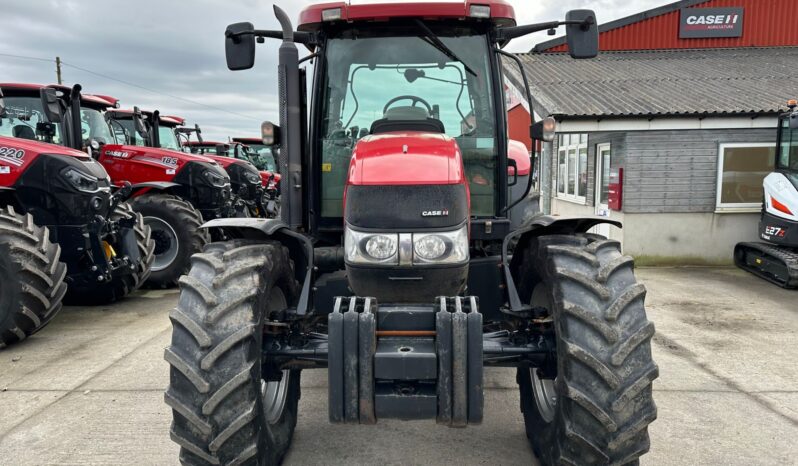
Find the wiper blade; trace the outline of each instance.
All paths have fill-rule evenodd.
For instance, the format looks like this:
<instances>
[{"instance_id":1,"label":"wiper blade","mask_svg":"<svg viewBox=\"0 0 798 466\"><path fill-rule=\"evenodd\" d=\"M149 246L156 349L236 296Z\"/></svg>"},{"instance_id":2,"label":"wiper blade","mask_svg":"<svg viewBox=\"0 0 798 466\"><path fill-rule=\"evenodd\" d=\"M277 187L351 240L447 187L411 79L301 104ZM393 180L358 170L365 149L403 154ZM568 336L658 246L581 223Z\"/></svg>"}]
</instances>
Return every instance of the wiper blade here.
<instances>
[{"instance_id":1,"label":"wiper blade","mask_svg":"<svg viewBox=\"0 0 798 466\"><path fill-rule=\"evenodd\" d=\"M466 71L474 76L478 76L475 72L447 46L439 38L422 20L416 18L415 22L425 33L424 39L426 39L429 44L433 46L450 59L461 63Z\"/></svg>"}]
</instances>

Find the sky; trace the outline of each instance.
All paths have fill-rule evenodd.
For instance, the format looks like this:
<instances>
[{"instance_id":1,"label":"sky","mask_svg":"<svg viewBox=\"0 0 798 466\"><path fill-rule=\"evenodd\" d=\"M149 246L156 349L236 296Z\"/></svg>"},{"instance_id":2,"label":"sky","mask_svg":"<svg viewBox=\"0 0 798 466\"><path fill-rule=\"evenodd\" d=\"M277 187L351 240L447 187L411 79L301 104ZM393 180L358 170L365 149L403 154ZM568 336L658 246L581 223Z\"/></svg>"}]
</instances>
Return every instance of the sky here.
<instances>
[{"instance_id":1,"label":"sky","mask_svg":"<svg viewBox=\"0 0 798 466\"><path fill-rule=\"evenodd\" d=\"M206 139L225 140L229 136L258 136L261 120L278 121L276 66L278 41L270 40L258 46L255 68L246 71L232 72L225 66L223 33L227 24L249 20L259 29L279 29L271 5L276 2L295 22L301 9L314 2L305 0L138 0L134 2L114 0L46 0L26 1L2 0L4 40L0 41L0 82L56 83L55 56L63 60L62 77L64 84L81 83L85 92L119 97L123 108L138 106L144 109L160 109L162 114L184 116L191 125L199 123ZM663 0L510 0L514 7L519 25L564 18L566 11L579 8L595 9L600 24L671 2ZM506 49L513 52L527 51L536 44L550 38L543 32L512 41Z\"/></svg>"}]
</instances>

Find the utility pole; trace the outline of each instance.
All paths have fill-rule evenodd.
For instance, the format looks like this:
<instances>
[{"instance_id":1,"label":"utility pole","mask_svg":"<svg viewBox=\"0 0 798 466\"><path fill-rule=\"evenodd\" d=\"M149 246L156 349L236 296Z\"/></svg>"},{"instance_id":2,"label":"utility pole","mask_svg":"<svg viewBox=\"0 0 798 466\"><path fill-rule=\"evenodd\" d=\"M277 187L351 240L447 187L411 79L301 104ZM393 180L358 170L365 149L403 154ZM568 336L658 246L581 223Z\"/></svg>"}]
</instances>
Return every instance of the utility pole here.
<instances>
[{"instance_id":1,"label":"utility pole","mask_svg":"<svg viewBox=\"0 0 798 466\"><path fill-rule=\"evenodd\" d=\"M62 83L61 64L61 60L59 56L57 56L55 61L56 63L57 82L60 86Z\"/></svg>"}]
</instances>

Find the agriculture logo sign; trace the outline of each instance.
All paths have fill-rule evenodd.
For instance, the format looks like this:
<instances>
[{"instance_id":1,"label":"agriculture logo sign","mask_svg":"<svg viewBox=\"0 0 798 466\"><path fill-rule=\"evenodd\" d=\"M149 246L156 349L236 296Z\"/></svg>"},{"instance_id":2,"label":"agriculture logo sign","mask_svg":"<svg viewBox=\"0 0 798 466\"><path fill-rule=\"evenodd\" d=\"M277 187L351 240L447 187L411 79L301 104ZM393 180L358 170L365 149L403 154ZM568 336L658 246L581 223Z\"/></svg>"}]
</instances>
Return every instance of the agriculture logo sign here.
<instances>
[{"instance_id":1,"label":"agriculture logo sign","mask_svg":"<svg viewBox=\"0 0 798 466\"><path fill-rule=\"evenodd\" d=\"M741 37L743 29L743 21L744 9L740 7L735 7L731 8L686 8L681 10L680 31L679 38L710 38Z\"/></svg>"}]
</instances>

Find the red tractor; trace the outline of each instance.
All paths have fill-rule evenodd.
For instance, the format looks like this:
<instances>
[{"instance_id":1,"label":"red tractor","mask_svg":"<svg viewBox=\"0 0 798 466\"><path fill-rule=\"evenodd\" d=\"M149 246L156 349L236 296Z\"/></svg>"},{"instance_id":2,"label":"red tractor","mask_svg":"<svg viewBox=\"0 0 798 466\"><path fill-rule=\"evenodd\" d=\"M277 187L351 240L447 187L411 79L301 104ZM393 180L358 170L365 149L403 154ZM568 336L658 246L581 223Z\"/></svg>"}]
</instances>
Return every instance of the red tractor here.
<instances>
[{"instance_id":1,"label":"red tractor","mask_svg":"<svg viewBox=\"0 0 798 466\"><path fill-rule=\"evenodd\" d=\"M4 97L0 92L0 348L23 339L45 326L60 309L63 297L75 304L98 304L112 302L137 289L147 278L153 258L154 245L150 237L150 229L124 201L131 191L128 186L113 193L110 178L102 166L85 153L45 142L59 140L63 132L71 129L71 120L64 119L57 102L36 98L29 98L12 90ZM56 89L49 88L42 96L49 97ZM44 90L44 86L29 85L29 89ZM4 88L24 87L0 85Z\"/></svg>"},{"instance_id":2,"label":"red tractor","mask_svg":"<svg viewBox=\"0 0 798 466\"><path fill-rule=\"evenodd\" d=\"M229 25L225 34L228 67L236 71L253 67L256 44L268 38L280 38L278 73L281 125L263 124L264 143L280 144L280 170L284 183L280 219L218 219L204 227L223 230L232 239L211 244L194 257L190 273L182 278L178 305L171 315L174 335L164 355L171 367L165 402L173 409L172 439L181 446L182 464L279 464L288 449L296 423L302 370L326 368L328 379L328 412L331 423L373 424L382 419L429 419L454 428L482 422L484 407L483 368L488 365L515 368L528 438L542 464L636 464L649 447L647 426L656 416L651 383L659 374L649 348L654 329L644 310L645 288L635 280L633 260L621 254L620 243L586 232L604 218L556 218L539 214L512 228L513 205L526 199L531 182L520 196L511 195L517 174L510 157L501 62L521 64L500 48L514 38L566 24L570 54L577 59L596 56L599 36L593 11L571 10L564 21L516 27L512 6L502 0L456 3L321 4L304 9L296 32L282 9L274 7L282 31L256 30L250 22ZM547 118L531 127L534 139L553 139L553 120ZM307 94L305 62L313 58L313 90ZM300 61L297 43L313 53Z\"/></svg>"},{"instance_id":3,"label":"red tractor","mask_svg":"<svg viewBox=\"0 0 798 466\"><path fill-rule=\"evenodd\" d=\"M108 109L106 116L112 124L125 129L129 143L142 146L159 148L185 152L181 146L176 128L185 124L185 119L175 116L161 116L157 110L153 112L132 110ZM254 165L245 160L238 160L210 153L201 155L219 164L229 175L232 193L232 203L233 209L228 216L267 217L267 208L268 198L265 192L265 185L261 179L261 175ZM142 127L146 129L145 136L138 133L137 127Z\"/></svg>"},{"instance_id":4,"label":"red tractor","mask_svg":"<svg viewBox=\"0 0 798 466\"><path fill-rule=\"evenodd\" d=\"M254 138L240 137L238 138L232 138L232 141L246 145L249 148L250 158L255 166L261 171L271 175L268 189L273 192L276 199L279 195L279 189L281 177L276 159L277 159L277 148L263 144L262 138Z\"/></svg>"},{"instance_id":5,"label":"red tractor","mask_svg":"<svg viewBox=\"0 0 798 466\"><path fill-rule=\"evenodd\" d=\"M152 237L155 242L155 256L147 283L157 287L173 286L181 275L188 271L191 255L202 250L203 246L211 240L208 232L200 227L203 221L231 215L232 209L230 178L220 165L208 158L178 151L125 144L126 129L108 123L104 113L117 105L117 99L107 96L81 94L81 87L13 85L2 84L0 88L8 95L23 97L31 102L44 100L64 114L65 128L60 130L61 124L54 123L55 111L43 116L44 139L76 149L89 152L108 171L113 186L119 187L131 182L132 196L130 204L135 211L142 214L145 222L152 230ZM141 127L138 132L147 135L147 128ZM72 121L81 121L81 126L68 124Z\"/></svg>"}]
</instances>

